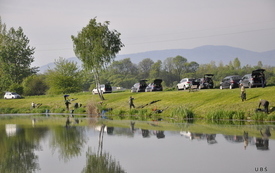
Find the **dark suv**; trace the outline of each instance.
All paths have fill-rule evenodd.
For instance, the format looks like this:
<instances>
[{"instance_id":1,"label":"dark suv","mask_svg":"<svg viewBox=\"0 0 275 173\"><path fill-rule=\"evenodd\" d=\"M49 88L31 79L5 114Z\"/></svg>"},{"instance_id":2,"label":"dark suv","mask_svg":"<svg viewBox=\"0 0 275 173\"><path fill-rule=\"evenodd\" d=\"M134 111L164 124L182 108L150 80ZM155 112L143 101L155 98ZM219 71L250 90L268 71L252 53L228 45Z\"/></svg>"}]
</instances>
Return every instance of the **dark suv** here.
<instances>
[{"instance_id":1,"label":"dark suv","mask_svg":"<svg viewBox=\"0 0 275 173\"><path fill-rule=\"evenodd\" d=\"M215 74L205 74L203 78L200 78L200 82L199 89L207 88L208 89L213 89L214 87L214 83L212 79L214 75Z\"/></svg>"},{"instance_id":2,"label":"dark suv","mask_svg":"<svg viewBox=\"0 0 275 173\"><path fill-rule=\"evenodd\" d=\"M148 80L140 80L139 83L135 83L131 89L132 94L134 92L145 92L146 86L147 88L147 84L146 81Z\"/></svg>"},{"instance_id":3,"label":"dark suv","mask_svg":"<svg viewBox=\"0 0 275 173\"><path fill-rule=\"evenodd\" d=\"M238 88L239 86L239 81L241 80L241 76L237 75L231 75L233 76L228 76L223 79L222 80L220 83L220 89L228 88L230 89L234 88Z\"/></svg>"},{"instance_id":4,"label":"dark suv","mask_svg":"<svg viewBox=\"0 0 275 173\"><path fill-rule=\"evenodd\" d=\"M264 87L266 86L266 82L265 75L264 73L265 69L258 69L253 71L251 72L253 73L244 75L240 81L241 82L239 83L244 85L244 87L250 87L248 88L255 87L259 87L257 86Z\"/></svg>"},{"instance_id":5,"label":"dark suv","mask_svg":"<svg viewBox=\"0 0 275 173\"><path fill-rule=\"evenodd\" d=\"M164 90L163 89L161 82L162 84L162 79L156 79L151 83L149 83L145 90L145 92L160 91Z\"/></svg>"}]
</instances>

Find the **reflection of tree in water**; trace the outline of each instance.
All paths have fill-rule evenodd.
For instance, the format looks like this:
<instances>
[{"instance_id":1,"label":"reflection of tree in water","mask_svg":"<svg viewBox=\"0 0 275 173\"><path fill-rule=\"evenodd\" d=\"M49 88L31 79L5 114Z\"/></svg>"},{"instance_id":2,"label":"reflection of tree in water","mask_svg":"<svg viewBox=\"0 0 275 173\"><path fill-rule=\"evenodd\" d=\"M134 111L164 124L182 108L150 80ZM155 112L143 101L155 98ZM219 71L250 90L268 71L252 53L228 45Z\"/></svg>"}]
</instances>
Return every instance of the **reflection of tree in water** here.
<instances>
[{"instance_id":1,"label":"reflection of tree in water","mask_svg":"<svg viewBox=\"0 0 275 173\"><path fill-rule=\"evenodd\" d=\"M97 173L123 173L125 172L121 167L119 163L114 159L112 157L109 153L103 152L102 153L103 147L103 138L105 125L102 125L100 130L99 137L98 149L97 153L91 151L93 150L89 147L89 148L86 154L87 159L86 160L86 167L83 168L82 173L92 173L90 172ZM113 131L113 128L110 128L110 131Z\"/></svg>"},{"instance_id":2,"label":"reflection of tree in water","mask_svg":"<svg viewBox=\"0 0 275 173\"><path fill-rule=\"evenodd\" d=\"M52 149L54 153L57 148L59 154L59 158L65 161L66 162L72 158L75 157L79 156L81 154L81 150L86 142L86 138L84 134L85 128L83 127L78 127L72 126L67 128L61 127L60 126L53 129L52 140L51 138L50 146Z\"/></svg>"},{"instance_id":3,"label":"reflection of tree in water","mask_svg":"<svg viewBox=\"0 0 275 173\"><path fill-rule=\"evenodd\" d=\"M87 159L86 162L86 166L83 168L82 173L125 173L125 172L118 162L110 156L110 154L105 152L99 155L93 152L92 151L90 147L86 155Z\"/></svg>"},{"instance_id":4,"label":"reflection of tree in water","mask_svg":"<svg viewBox=\"0 0 275 173\"><path fill-rule=\"evenodd\" d=\"M0 172L3 173L17 173L21 172L28 173L35 172L40 169L39 166L38 160L38 156L34 153L35 150L39 150L42 148L39 144L39 140L44 137L48 129L47 128L43 128L27 129L19 128L21 129L17 131L15 136L8 137L8 136L2 134L6 134L2 132L0 137L1 139L0 145L1 143L0 149L1 147L0 154Z\"/></svg>"}]
</instances>

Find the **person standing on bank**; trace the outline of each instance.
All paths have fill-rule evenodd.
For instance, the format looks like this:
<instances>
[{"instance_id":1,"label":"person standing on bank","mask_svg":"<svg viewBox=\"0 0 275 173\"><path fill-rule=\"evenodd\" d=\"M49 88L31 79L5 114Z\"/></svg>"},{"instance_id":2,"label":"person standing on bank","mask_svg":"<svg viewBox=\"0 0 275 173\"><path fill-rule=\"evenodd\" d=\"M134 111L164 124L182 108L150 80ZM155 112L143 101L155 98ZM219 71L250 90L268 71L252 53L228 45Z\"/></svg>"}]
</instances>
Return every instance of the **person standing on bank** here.
<instances>
[{"instance_id":1,"label":"person standing on bank","mask_svg":"<svg viewBox=\"0 0 275 173\"><path fill-rule=\"evenodd\" d=\"M65 101L66 109L69 110L69 104L71 104L69 99L68 99L66 100Z\"/></svg>"},{"instance_id":2,"label":"person standing on bank","mask_svg":"<svg viewBox=\"0 0 275 173\"><path fill-rule=\"evenodd\" d=\"M259 106L260 109L260 106L263 106L266 114L267 112L268 114L268 110L269 102L267 100L260 99Z\"/></svg>"},{"instance_id":3,"label":"person standing on bank","mask_svg":"<svg viewBox=\"0 0 275 173\"><path fill-rule=\"evenodd\" d=\"M135 108L135 106L133 102L134 99L131 95L129 99L129 105L131 110L132 107Z\"/></svg>"},{"instance_id":4,"label":"person standing on bank","mask_svg":"<svg viewBox=\"0 0 275 173\"><path fill-rule=\"evenodd\" d=\"M245 101L246 99L246 93L245 88L243 84L240 84L241 88L241 97L242 101Z\"/></svg>"}]
</instances>

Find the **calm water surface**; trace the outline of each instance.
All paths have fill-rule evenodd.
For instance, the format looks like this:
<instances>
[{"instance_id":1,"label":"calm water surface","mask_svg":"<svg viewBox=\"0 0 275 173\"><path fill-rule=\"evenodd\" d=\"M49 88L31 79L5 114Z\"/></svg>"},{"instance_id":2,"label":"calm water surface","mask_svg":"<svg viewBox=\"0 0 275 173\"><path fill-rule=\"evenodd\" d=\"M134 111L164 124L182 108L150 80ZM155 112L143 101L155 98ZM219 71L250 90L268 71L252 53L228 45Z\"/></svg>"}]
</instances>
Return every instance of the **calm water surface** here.
<instances>
[{"instance_id":1,"label":"calm water surface","mask_svg":"<svg viewBox=\"0 0 275 173\"><path fill-rule=\"evenodd\" d=\"M6 173L16 172L63 173L94 172L107 172L111 170L118 172L139 173L144 172L148 173L157 172L163 173L192 172L230 173L235 172L249 173L258 172L275 172L275 167L274 163L275 155L275 125L239 125L232 124L216 125L206 125L182 123L173 124L160 122L118 121L107 121L99 120L79 119L79 124L70 123L66 128L66 118L60 119L42 119L36 118L36 121L32 123L32 119L25 119L22 121L16 121L2 120L0 127L1 132L0 145L0 173Z\"/></svg>"}]
</instances>

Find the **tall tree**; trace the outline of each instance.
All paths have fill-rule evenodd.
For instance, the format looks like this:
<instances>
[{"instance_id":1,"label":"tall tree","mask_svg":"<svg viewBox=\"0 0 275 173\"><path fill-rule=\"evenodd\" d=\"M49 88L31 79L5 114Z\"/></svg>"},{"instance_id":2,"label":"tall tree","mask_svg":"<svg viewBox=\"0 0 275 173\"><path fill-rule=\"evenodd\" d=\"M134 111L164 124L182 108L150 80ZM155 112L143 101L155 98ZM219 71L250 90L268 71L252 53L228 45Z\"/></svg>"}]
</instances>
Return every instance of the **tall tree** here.
<instances>
[{"instance_id":1,"label":"tall tree","mask_svg":"<svg viewBox=\"0 0 275 173\"><path fill-rule=\"evenodd\" d=\"M258 61L257 66L260 68L264 67L263 66L262 61Z\"/></svg>"},{"instance_id":2,"label":"tall tree","mask_svg":"<svg viewBox=\"0 0 275 173\"><path fill-rule=\"evenodd\" d=\"M77 63L69 61L63 58L59 58L58 60L55 60L55 68L53 69L49 69L46 73L46 82L49 87L48 93L53 94L61 94L77 92L81 91L83 82L82 79L83 74L81 70L78 69Z\"/></svg>"},{"instance_id":3,"label":"tall tree","mask_svg":"<svg viewBox=\"0 0 275 173\"><path fill-rule=\"evenodd\" d=\"M238 58L235 58L233 62L233 65L235 69L240 69L241 67L241 63Z\"/></svg>"},{"instance_id":4,"label":"tall tree","mask_svg":"<svg viewBox=\"0 0 275 173\"><path fill-rule=\"evenodd\" d=\"M161 74L162 62L163 61L159 60L153 64L150 71L150 78L161 78Z\"/></svg>"},{"instance_id":5,"label":"tall tree","mask_svg":"<svg viewBox=\"0 0 275 173\"><path fill-rule=\"evenodd\" d=\"M46 84L45 79L46 78L45 75L33 75L25 78L22 83L23 89L24 96L25 95L42 95L46 94L48 87Z\"/></svg>"},{"instance_id":6,"label":"tall tree","mask_svg":"<svg viewBox=\"0 0 275 173\"><path fill-rule=\"evenodd\" d=\"M32 62L34 62L34 58L33 56L35 48L29 46L29 40L24 33L22 28L20 26L17 30L11 27L7 32L5 24L2 24L0 18L0 70L1 68L0 75L0 89L4 90L8 89L9 86L13 84L20 84L23 80L26 77L36 73L38 68L39 67L30 67Z\"/></svg>"},{"instance_id":7,"label":"tall tree","mask_svg":"<svg viewBox=\"0 0 275 173\"><path fill-rule=\"evenodd\" d=\"M132 75L137 74L137 69L136 65L131 62L130 58L126 58L118 61L114 61L108 68L111 73L115 74L119 74L123 76L123 78L129 77L129 75Z\"/></svg>"},{"instance_id":8,"label":"tall tree","mask_svg":"<svg viewBox=\"0 0 275 173\"><path fill-rule=\"evenodd\" d=\"M192 73L196 72L198 70L199 66L200 65L196 62L192 61L193 62L187 63L186 67L187 65L187 72Z\"/></svg>"},{"instance_id":9,"label":"tall tree","mask_svg":"<svg viewBox=\"0 0 275 173\"><path fill-rule=\"evenodd\" d=\"M82 29L83 30L76 35L78 36L71 36L74 46L74 51L76 55L83 63L84 68L88 70L92 70L96 84L99 88L100 84L100 72L105 69L108 64L114 60L115 56L121 49L124 46L120 39L120 33L115 30L112 31L108 29L109 21L105 21L104 23L98 23L95 18L90 20L88 25ZM100 98L104 100L103 94L98 91Z\"/></svg>"},{"instance_id":10,"label":"tall tree","mask_svg":"<svg viewBox=\"0 0 275 173\"><path fill-rule=\"evenodd\" d=\"M179 80L181 79L181 76L184 71L186 71L187 67L187 59L181 56L175 56L177 57L173 58L173 64L176 74L177 75Z\"/></svg>"},{"instance_id":11,"label":"tall tree","mask_svg":"<svg viewBox=\"0 0 275 173\"><path fill-rule=\"evenodd\" d=\"M144 79L148 78L149 76L150 71L152 66L154 63L150 58L147 58L143 59L143 60L139 62L138 67L141 75L140 77Z\"/></svg>"}]
</instances>

